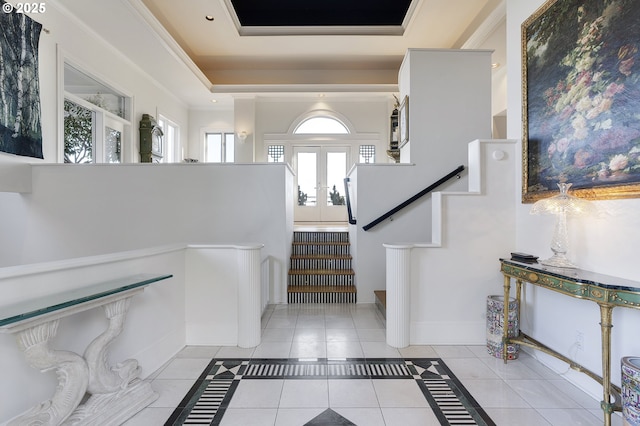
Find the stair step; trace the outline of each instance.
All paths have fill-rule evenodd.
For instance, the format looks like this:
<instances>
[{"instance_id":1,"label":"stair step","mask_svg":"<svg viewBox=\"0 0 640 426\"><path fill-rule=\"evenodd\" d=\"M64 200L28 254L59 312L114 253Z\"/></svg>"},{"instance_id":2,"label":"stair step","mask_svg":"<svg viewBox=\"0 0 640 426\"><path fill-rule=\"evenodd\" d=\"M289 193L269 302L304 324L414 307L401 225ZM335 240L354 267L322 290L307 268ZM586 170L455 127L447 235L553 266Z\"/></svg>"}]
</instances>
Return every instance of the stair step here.
<instances>
[{"instance_id":1,"label":"stair step","mask_svg":"<svg viewBox=\"0 0 640 426\"><path fill-rule=\"evenodd\" d=\"M352 258L351 254L343 255L321 254L311 254L307 255L293 255L289 258L294 259L307 259L311 260L318 259L324 259L347 260L351 260Z\"/></svg>"},{"instance_id":2,"label":"stair step","mask_svg":"<svg viewBox=\"0 0 640 426\"><path fill-rule=\"evenodd\" d=\"M293 238L294 243L297 242L335 242L337 241L348 242L349 238L349 232L305 232L295 231Z\"/></svg>"},{"instance_id":3,"label":"stair step","mask_svg":"<svg viewBox=\"0 0 640 426\"><path fill-rule=\"evenodd\" d=\"M386 291L384 290L377 290L375 291L374 292L375 304L382 316L386 319Z\"/></svg>"},{"instance_id":4,"label":"stair step","mask_svg":"<svg viewBox=\"0 0 640 426\"><path fill-rule=\"evenodd\" d=\"M288 286L288 303L357 303L357 294L356 287L352 285L350 286L337 287L335 286Z\"/></svg>"},{"instance_id":5,"label":"stair step","mask_svg":"<svg viewBox=\"0 0 640 426\"><path fill-rule=\"evenodd\" d=\"M306 245L317 246L329 246L333 245L338 246L349 246L351 242L307 242L295 241L291 244L294 246L302 246Z\"/></svg>"},{"instance_id":6,"label":"stair step","mask_svg":"<svg viewBox=\"0 0 640 426\"><path fill-rule=\"evenodd\" d=\"M306 257L296 257L292 256L290 260L290 270L323 270L330 269L347 270L352 268L351 259L350 257L337 257L333 256L313 257L314 256Z\"/></svg>"},{"instance_id":7,"label":"stair step","mask_svg":"<svg viewBox=\"0 0 640 426\"><path fill-rule=\"evenodd\" d=\"M357 290L354 284L354 272L351 267L352 257L350 253L349 232L306 232L296 231L293 236L292 249L288 279L288 303L356 303Z\"/></svg>"},{"instance_id":8,"label":"stair step","mask_svg":"<svg viewBox=\"0 0 640 426\"><path fill-rule=\"evenodd\" d=\"M302 270L289 270L289 275L354 275L354 271L351 269L336 270L326 269L306 269Z\"/></svg>"},{"instance_id":9,"label":"stair step","mask_svg":"<svg viewBox=\"0 0 640 426\"><path fill-rule=\"evenodd\" d=\"M356 287L352 285L346 286L319 286L298 285L294 286L288 286L287 293L356 293Z\"/></svg>"},{"instance_id":10,"label":"stair step","mask_svg":"<svg viewBox=\"0 0 640 426\"><path fill-rule=\"evenodd\" d=\"M310 256L314 255L333 256L345 256L349 255L350 249L350 243L293 243L292 248L292 256Z\"/></svg>"}]
</instances>

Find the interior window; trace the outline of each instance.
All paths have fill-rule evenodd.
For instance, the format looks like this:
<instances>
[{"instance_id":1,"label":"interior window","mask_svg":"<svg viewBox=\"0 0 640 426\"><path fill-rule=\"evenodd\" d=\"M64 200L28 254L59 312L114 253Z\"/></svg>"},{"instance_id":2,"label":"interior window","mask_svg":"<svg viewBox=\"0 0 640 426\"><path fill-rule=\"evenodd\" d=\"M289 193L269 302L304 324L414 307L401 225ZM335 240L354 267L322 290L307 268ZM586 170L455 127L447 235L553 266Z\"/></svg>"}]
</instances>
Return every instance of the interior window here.
<instances>
[{"instance_id":1,"label":"interior window","mask_svg":"<svg viewBox=\"0 0 640 426\"><path fill-rule=\"evenodd\" d=\"M360 145L359 150L359 162L362 163L374 163L375 161L375 145Z\"/></svg>"},{"instance_id":2,"label":"interior window","mask_svg":"<svg viewBox=\"0 0 640 426\"><path fill-rule=\"evenodd\" d=\"M169 163L182 161L181 160L179 141L179 126L162 115L159 115L158 124L163 132L163 153L165 153L161 162Z\"/></svg>"},{"instance_id":3,"label":"interior window","mask_svg":"<svg viewBox=\"0 0 640 426\"><path fill-rule=\"evenodd\" d=\"M205 135L205 162L220 163L225 162L230 163L234 162L235 138L234 133L220 132L207 132Z\"/></svg>"},{"instance_id":4,"label":"interior window","mask_svg":"<svg viewBox=\"0 0 640 426\"><path fill-rule=\"evenodd\" d=\"M298 134L348 134L349 132L346 126L335 118L323 116L317 116L308 119L299 124L293 133Z\"/></svg>"},{"instance_id":5,"label":"interior window","mask_svg":"<svg viewBox=\"0 0 640 426\"><path fill-rule=\"evenodd\" d=\"M268 154L267 158L267 162L274 163L280 162L284 162L284 145L269 145L267 149Z\"/></svg>"},{"instance_id":6,"label":"interior window","mask_svg":"<svg viewBox=\"0 0 640 426\"><path fill-rule=\"evenodd\" d=\"M123 161L123 146L126 142L126 129L130 128L129 114L131 99L127 97L73 66L65 62L64 67L64 82L63 125L64 151L62 156L65 163L119 163Z\"/></svg>"}]
</instances>

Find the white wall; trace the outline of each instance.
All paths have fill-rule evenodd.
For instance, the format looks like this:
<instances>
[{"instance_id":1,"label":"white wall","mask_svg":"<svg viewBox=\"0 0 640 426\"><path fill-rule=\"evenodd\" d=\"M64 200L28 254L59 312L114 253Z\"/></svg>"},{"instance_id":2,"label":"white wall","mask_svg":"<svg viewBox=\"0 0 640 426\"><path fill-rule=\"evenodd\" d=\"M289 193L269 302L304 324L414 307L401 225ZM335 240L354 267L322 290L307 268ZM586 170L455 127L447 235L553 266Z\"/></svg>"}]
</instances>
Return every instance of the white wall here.
<instances>
[{"instance_id":1,"label":"white wall","mask_svg":"<svg viewBox=\"0 0 640 426\"><path fill-rule=\"evenodd\" d=\"M33 175L32 192L27 194L0 193L0 201L5 217L0 226L0 267L55 260L184 242L198 244L255 242L264 244L263 255L271 259L272 268L279 275L274 277L274 294L280 294L280 287L286 285L286 269L290 248L293 222L292 209L293 184L290 169L284 164L241 165L179 164L67 165L42 165L32 165Z\"/></svg>"},{"instance_id":2,"label":"white wall","mask_svg":"<svg viewBox=\"0 0 640 426\"><path fill-rule=\"evenodd\" d=\"M286 135L292 125L302 116L313 111L322 110L332 111L345 117L353 127L357 134L371 135L373 137L365 141L359 141L356 134L344 139L353 142L356 146L360 143L374 143L376 147L376 162L388 162L386 151L389 145L389 119L391 112L390 96L381 95L364 99L352 98L323 98L319 100L310 97L306 99L295 98L279 98L265 99L261 98L256 102L255 119L255 152L257 161L266 161L265 144L265 135ZM334 143L344 144L342 137ZM307 145L312 145L313 141L304 140ZM354 164L357 160L353 154L351 159ZM290 142L284 139L279 142Z\"/></svg>"},{"instance_id":3,"label":"white wall","mask_svg":"<svg viewBox=\"0 0 640 426\"><path fill-rule=\"evenodd\" d=\"M490 51L471 50L411 49L405 57L399 76L401 95L409 95L409 143L401 150L401 164L357 166L357 226L351 226L352 241L356 241L356 278L358 285L358 301L368 303L374 302L373 290L385 289L384 243L415 242L429 242L431 238L431 207L430 196L426 196L394 215L394 221L387 220L366 232L361 228L460 166L467 164L469 141L491 137L491 86ZM454 190L466 188L466 175L459 180L452 179L435 190Z\"/></svg>"},{"instance_id":4,"label":"white wall","mask_svg":"<svg viewBox=\"0 0 640 426\"><path fill-rule=\"evenodd\" d=\"M604 218L593 218L570 221L570 258L584 269L615 276L640 281L637 265L637 243L640 239L640 199L597 201L597 206L609 214ZM596 372L601 372L599 312L596 304L582 301L539 289L529 288L526 295L527 302L522 317L522 328L536 338ZM541 0L507 0L508 109L508 137L522 139L521 95L521 59L520 38L521 24L545 1ZM553 228L553 219L549 217L528 215L531 205L516 203L517 232L516 237L517 250L535 254L544 258L551 255L549 245ZM612 379L615 383L620 384L620 357L640 354L640 341L637 337L637 326L640 322L640 311L618 308L613 312L612 349ZM595 382L583 375L570 371L567 376L597 397L601 397L601 389ZM521 200L521 185L522 167L516 168L516 199ZM566 365L539 354L545 362L560 371L566 371ZM584 334L584 351L577 351L574 344L577 331Z\"/></svg>"},{"instance_id":5,"label":"white wall","mask_svg":"<svg viewBox=\"0 0 640 426\"><path fill-rule=\"evenodd\" d=\"M515 230L514 198L515 183L503 177L512 174L516 163L514 141L487 140L470 143L469 176L468 191L451 192L445 191L435 195L433 218L441 217L441 221L434 220L434 232L437 242L432 246L417 247L412 250L411 291L411 344L484 344L486 340L486 299L488 295L501 294L502 280L497 264L498 258L507 256L513 246ZM494 158L494 153L502 153L503 157Z\"/></svg>"},{"instance_id":6,"label":"white wall","mask_svg":"<svg viewBox=\"0 0 640 426\"><path fill-rule=\"evenodd\" d=\"M234 118L233 109L229 107L212 107L208 109L190 109L189 112L187 149L185 151L185 158L197 159L201 162L205 161L204 142L204 133L208 131L211 132L233 132L234 127Z\"/></svg>"}]
</instances>

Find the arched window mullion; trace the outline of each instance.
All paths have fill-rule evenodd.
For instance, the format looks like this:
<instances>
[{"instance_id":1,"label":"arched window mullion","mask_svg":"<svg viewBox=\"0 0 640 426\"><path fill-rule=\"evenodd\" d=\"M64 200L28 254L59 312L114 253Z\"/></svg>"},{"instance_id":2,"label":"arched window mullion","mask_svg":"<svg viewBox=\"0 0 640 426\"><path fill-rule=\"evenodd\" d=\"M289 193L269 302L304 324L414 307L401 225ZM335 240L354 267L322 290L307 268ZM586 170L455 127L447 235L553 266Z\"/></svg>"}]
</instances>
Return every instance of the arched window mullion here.
<instances>
[{"instance_id":1,"label":"arched window mullion","mask_svg":"<svg viewBox=\"0 0 640 426\"><path fill-rule=\"evenodd\" d=\"M339 120L333 117L321 115L323 116L315 116L308 118L300 123L295 129L293 133L298 135L307 134L349 134L350 132L347 126Z\"/></svg>"}]
</instances>

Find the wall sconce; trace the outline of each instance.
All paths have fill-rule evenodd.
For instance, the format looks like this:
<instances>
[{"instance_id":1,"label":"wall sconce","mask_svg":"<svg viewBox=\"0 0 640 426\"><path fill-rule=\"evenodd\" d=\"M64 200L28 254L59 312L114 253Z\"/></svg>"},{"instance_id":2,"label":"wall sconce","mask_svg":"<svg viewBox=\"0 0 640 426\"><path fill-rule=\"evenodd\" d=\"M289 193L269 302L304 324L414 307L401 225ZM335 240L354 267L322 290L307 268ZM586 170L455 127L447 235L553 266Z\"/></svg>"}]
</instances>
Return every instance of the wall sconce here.
<instances>
[{"instance_id":1,"label":"wall sconce","mask_svg":"<svg viewBox=\"0 0 640 426\"><path fill-rule=\"evenodd\" d=\"M242 132L238 132L237 136L242 144L243 143L244 143L248 135L249 134L245 131L240 131Z\"/></svg>"}]
</instances>

